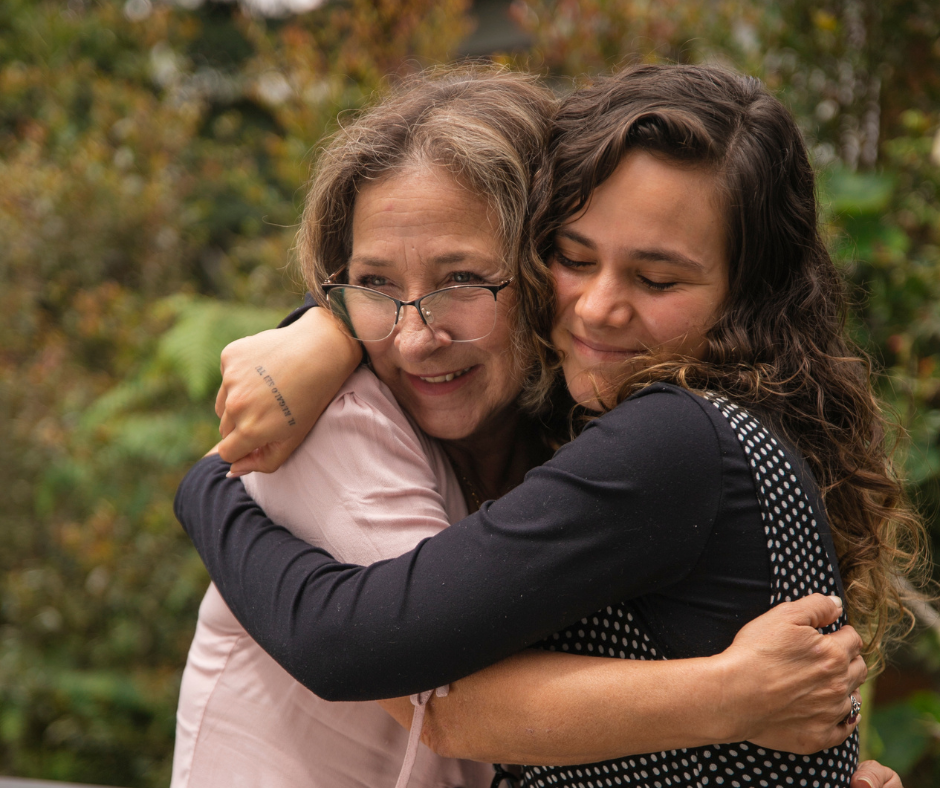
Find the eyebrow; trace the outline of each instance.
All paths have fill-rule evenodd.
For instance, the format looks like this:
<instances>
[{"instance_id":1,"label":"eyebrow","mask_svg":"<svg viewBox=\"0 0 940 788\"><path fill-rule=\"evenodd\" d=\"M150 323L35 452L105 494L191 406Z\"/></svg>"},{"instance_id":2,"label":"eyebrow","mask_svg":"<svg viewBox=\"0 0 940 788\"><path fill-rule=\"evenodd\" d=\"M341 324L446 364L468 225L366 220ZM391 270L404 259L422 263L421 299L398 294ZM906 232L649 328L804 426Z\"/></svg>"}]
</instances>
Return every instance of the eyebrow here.
<instances>
[{"instance_id":1,"label":"eyebrow","mask_svg":"<svg viewBox=\"0 0 940 788\"><path fill-rule=\"evenodd\" d=\"M697 260L677 252L656 247L639 249L635 248L628 248L630 258L644 262L664 262L701 272L705 270L705 266ZM563 228L558 231L557 236L568 239L593 251L597 249L596 243L588 237L569 228Z\"/></svg>"},{"instance_id":2,"label":"eyebrow","mask_svg":"<svg viewBox=\"0 0 940 788\"><path fill-rule=\"evenodd\" d=\"M457 265L468 262L472 262L492 265L498 268L502 266L499 259L487 256L461 252L448 252L430 257L429 262L437 266ZM394 266L393 262L384 258L361 254L353 256L349 259L348 264L357 264L380 268Z\"/></svg>"}]
</instances>

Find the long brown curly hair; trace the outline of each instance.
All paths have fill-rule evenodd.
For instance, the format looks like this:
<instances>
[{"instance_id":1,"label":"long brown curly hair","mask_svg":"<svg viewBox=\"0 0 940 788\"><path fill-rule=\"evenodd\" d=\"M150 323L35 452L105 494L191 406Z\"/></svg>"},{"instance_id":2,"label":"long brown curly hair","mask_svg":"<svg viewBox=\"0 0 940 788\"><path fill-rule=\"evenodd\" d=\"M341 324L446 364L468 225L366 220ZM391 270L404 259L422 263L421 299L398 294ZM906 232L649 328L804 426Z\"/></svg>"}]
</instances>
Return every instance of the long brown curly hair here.
<instances>
[{"instance_id":1,"label":"long brown curly hair","mask_svg":"<svg viewBox=\"0 0 940 788\"><path fill-rule=\"evenodd\" d=\"M880 668L885 643L913 621L904 599L902 577L922 578L928 559L923 524L908 502L891 462L890 431L873 391L871 366L865 354L848 339L845 328L847 308L842 279L819 233L814 174L798 127L785 107L755 79L710 66L642 65L596 81L576 91L560 105L548 149L551 163L537 186L533 220L535 249L543 260L551 259L557 230L586 206L594 190L609 177L629 152L641 149L679 165L705 168L715 175L726 216L729 258L729 292L707 337L707 349L702 359L652 357L645 368L626 373L613 405L650 382L666 380L691 389L718 392L754 410L806 457L823 493L846 593L848 619L862 636L870 663ZM536 329L542 338L542 363L557 368L560 361L550 346L551 310L544 310Z\"/></svg>"}]
</instances>

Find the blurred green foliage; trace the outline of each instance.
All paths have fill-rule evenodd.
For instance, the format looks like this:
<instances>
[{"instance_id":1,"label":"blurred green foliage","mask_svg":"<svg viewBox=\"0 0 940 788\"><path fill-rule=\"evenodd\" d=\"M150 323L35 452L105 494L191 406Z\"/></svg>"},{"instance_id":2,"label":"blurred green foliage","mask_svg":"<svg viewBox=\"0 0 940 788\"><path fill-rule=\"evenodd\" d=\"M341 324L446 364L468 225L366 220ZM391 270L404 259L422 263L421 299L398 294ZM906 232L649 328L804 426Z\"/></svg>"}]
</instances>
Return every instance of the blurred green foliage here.
<instances>
[{"instance_id":1,"label":"blurred green foliage","mask_svg":"<svg viewBox=\"0 0 940 788\"><path fill-rule=\"evenodd\" d=\"M270 327L295 304L302 289L286 269L313 147L342 111L357 107L392 74L451 59L472 26L469 0L337 0L308 13L275 20L250 16L231 3L171 4L94 0L5 0L0 6L0 372L1 463L8 473L0 498L0 773L128 786L168 784L179 679L207 575L172 516L171 500L182 471L212 445L217 434L212 408L220 348L234 337ZM883 392L911 437L903 458L912 493L930 517L933 539L940 540L940 364L940 6L927 0L514 0L509 15L533 42L529 51L497 54L497 59L562 78L599 71L629 59L724 62L763 78L796 112L821 173L822 220L854 293L853 330L873 356ZM895 660L921 683L913 696L881 679L867 739L870 751L903 773L908 788L940 784L940 646L929 632Z\"/></svg>"}]
</instances>

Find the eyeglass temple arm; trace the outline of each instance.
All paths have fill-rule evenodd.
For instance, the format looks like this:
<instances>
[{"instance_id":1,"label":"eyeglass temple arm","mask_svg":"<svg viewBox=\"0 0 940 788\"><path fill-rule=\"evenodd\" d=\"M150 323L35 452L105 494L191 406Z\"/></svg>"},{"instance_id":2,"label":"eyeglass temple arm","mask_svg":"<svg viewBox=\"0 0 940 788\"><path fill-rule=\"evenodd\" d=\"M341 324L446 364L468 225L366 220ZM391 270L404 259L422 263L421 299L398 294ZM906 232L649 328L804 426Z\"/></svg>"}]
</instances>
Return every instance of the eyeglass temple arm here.
<instances>
[{"instance_id":1,"label":"eyeglass temple arm","mask_svg":"<svg viewBox=\"0 0 940 788\"><path fill-rule=\"evenodd\" d=\"M332 280L343 272L347 266L343 265L332 274L325 279L320 285L324 285L337 284Z\"/></svg>"}]
</instances>

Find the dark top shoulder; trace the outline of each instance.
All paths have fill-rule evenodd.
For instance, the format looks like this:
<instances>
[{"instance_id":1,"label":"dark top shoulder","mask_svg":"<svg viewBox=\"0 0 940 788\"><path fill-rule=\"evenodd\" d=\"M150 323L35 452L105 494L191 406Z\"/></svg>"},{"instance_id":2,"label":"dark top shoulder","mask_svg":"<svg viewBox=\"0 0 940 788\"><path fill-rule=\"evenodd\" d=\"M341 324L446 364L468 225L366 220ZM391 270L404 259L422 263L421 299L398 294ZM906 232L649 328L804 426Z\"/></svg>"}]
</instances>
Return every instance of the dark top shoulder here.
<instances>
[{"instance_id":1,"label":"dark top shoulder","mask_svg":"<svg viewBox=\"0 0 940 788\"><path fill-rule=\"evenodd\" d=\"M533 469L515 490L397 559L363 567L341 564L269 521L238 480L225 479L227 467L218 457L200 461L181 483L175 508L226 601L249 633L297 679L327 699L360 700L408 694L452 681L505 657L612 602L642 597L658 599L654 618L661 627L683 628L676 617L685 605L706 629L721 621L720 634L705 650L717 650L746 618L767 608L766 557L760 563L759 515L747 466L733 432L711 404L692 393L657 383L592 422L546 464Z\"/></svg>"},{"instance_id":2,"label":"dark top shoulder","mask_svg":"<svg viewBox=\"0 0 940 788\"><path fill-rule=\"evenodd\" d=\"M277 327L280 328L288 326L295 322L306 313L310 309L319 306L311 294L309 292L305 294L304 303L295 309L280 322Z\"/></svg>"}]
</instances>

